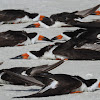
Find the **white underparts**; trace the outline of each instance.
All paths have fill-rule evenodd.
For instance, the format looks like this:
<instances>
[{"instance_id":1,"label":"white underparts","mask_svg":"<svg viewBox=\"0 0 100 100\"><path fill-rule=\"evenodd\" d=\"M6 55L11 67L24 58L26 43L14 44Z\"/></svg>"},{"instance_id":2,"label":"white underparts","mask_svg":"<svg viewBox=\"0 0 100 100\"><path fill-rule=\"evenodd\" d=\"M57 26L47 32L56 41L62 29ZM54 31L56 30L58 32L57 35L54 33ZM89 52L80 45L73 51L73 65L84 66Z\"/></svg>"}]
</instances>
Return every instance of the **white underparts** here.
<instances>
[{"instance_id":1,"label":"white underparts","mask_svg":"<svg viewBox=\"0 0 100 100\"><path fill-rule=\"evenodd\" d=\"M89 92L95 91L94 90L98 89L98 87L99 81L95 82L92 86L88 87L87 88L86 84L82 83L82 85L74 91L78 91Z\"/></svg>"},{"instance_id":2,"label":"white underparts","mask_svg":"<svg viewBox=\"0 0 100 100\"><path fill-rule=\"evenodd\" d=\"M18 45L25 45L26 46L32 43L29 37L27 37L27 40L21 43L16 44Z\"/></svg>"},{"instance_id":3,"label":"white underparts","mask_svg":"<svg viewBox=\"0 0 100 100\"><path fill-rule=\"evenodd\" d=\"M33 44L37 41L35 40L38 40L39 34L36 35L36 36L31 39L31 43Z\"/></svg>"},{"instance_id":4,"label":"white underparts","mask_svg":"<svg viewBox=\"0 0 100 100\"><path fill-rule=\"evenodd\" d=\"M42 90L39 91L39 93L42 93L48 90L49 89L55 89L57 87L58 81L57 81L53 79L53 81L47 86Z\"/></svg>"},{"instance_id":5,"label":"white underparts","mask_svg":"<svg viewBox=\"0 0 100 100\"><path fill-rule=\"evenodd\" d=\"M53 54L53 50L58 46L56 46L52 47L48 52L47 50L41 58L46 59L56 59L55 55Z\"/></svg>"},{"instance_id":6,"label":"white underparts","mask_svg":"<svg viewBox=\"0 0 100 100\"><path fill-rule=\"evenodd\" d=\"M20 74L23 75L28 76L26 73L26 71L24 71Z\"/></svg>"},{"instance_id":7,"label":"white underparts","mask_svg":"<svg viewBox=\"0 0 100 100\"><path fill-rule=\"evenodd\" d=\"M62 33L60 34L62 35L64 40L68 40L67 41L71 39L70 37Z\"/></svg>"},{"instance_id":8,"label":"white underparts","mask_svg":"<svg viewBox=\"0 0 100 100\"><path fill-rule=\"evenodd\" d=\"M40 17L40 13L37 17L33 18L33 20L34 22L39 21Z\"/></svg>"},{"instance_id":9,"label":"white underparts","mask_svg":"<svg viewBox=\"0 0 100 100\"><path fill-rule=\"evenodd\" d=\"M99 35L98 33L97 38L100 39L100 34Z\"/></svg>"},{"instance_id":10,"label":"white underparts","mask_svg":"<svg viewBox=\"0 0 100 100\"><path fill-rule=\"evenodd\" d=\"M37 57L33 54L31 52L27 52L27 53L29 56L29 58L34 59L38 59L38 57Z\"/></svg>"},{"instance_id":11,"label":"white underparts","mask_svg":"<svg viewBox=\"0 0 100 100\"><path fill-rule=\"evenodd\" d=\"M51 27L47 25L40 21L39 20L40 27L45 28L49 28Z\"/></svg>"},{"instance_id":12,"label":"white underparts","mask_svg":"<svg viewBox=\"0 0 100 100\"><path fill-rule=\"evenodd\" d=\"M31 17L30 19L27 15L22 18L18 18L15 20L5 22L7 23L15 23L15 24L19 23L23 23L32 21Z\"/></svg>"},{"instance_id":13,"label":"white underparts","mask_svg":"<svg viewBox=\"0 0 100 100\"><path fill-rule=\"evenodd\" d=\"M97 89L98 89L99 81L98 81L96 82L92 85L93 86L88 87L88 91L91 92Z\"/></svg>"},{"instance_id":14,"label":"white underparts","mask_svg":"<svg viewBox=\"0 0 100 100\"><path fill-rule=\"evenodd\" d=\"M63 22L56 21L52 26L49 27L58 27L64 26L68 25Z\"/></svg>"},{"instance_id":15,"label":"white underparts","mask_svg":"<svg viewBox=\"0 0 100 100\"><path fill-rule=\"evenodd\" d=\"M50 49L50 50L45 52L44 55L40 58L45 59L62 59L62 60L67 58L68 57L57 55L53 54L53 50L58 46L55 46Z\"/></svg>"}]
</instances>

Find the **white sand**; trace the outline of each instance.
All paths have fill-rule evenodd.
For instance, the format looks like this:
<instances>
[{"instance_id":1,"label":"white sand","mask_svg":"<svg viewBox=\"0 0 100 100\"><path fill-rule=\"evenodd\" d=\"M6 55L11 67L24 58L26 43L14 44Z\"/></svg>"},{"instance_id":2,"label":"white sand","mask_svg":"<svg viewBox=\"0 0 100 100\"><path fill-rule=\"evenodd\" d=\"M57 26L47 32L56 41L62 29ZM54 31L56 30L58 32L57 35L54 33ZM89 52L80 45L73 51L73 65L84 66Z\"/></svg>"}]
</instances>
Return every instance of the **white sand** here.
<instances>
[{"instance_id":1,"label":"white sand","mask_svg":"<svg viewBox=\"0 0 100 100\"><path fill-rule=\"evenodd\" d=\"M30 12L37 12L43 15L50 16L50 15L55 13L66 12L66 11L71 12L77 10L81 10L89 8L94 6L98 4L100 4L100 0L0 0L0 10L7 9L23 9ZM38 50L42 47L46 45L51 44L49 41L48 43L42 42L43 43L38 42L37 44L21 47L10 47L0 48L0 62L4 62L0 67L0 69L7 68L9 68L17 66L22 67L22 66L29 67L45 64L52 64L58 61L55 60L42 60L44 59L36 60L10 60L9 58L13 57L20 54L24 53L30 50ZM95 78L100 79L100 61L65 61L60 67L55 69L50 72L55 73L62 73L74 75L79 75L85 78L91 77ZM77 28L52 28L48 29L42 28L36 28L38 29L32 28L28 29L22 28L24 27L30 24L31 23L23 23L25 24L5 25L1 25L0 28L0 32L10 30L24 30L28 32L37 32L42 35L46 36L49 38L51 38L67 30L72 30ZM13 98L11 97L17 96L28 95L36 92L36 91L34 92L34 89L38 89L40 87L33 86L27 87L21 86L7 85L2 86L4 87L0 87L0 100L10 100ZM20 99L18 100L100 100L100 90L93 92L86 92L79 94L71 94L59 96L42 98ZM19 99L15 99L13 100L17 100Z\"/></svg>"}]
</instances>

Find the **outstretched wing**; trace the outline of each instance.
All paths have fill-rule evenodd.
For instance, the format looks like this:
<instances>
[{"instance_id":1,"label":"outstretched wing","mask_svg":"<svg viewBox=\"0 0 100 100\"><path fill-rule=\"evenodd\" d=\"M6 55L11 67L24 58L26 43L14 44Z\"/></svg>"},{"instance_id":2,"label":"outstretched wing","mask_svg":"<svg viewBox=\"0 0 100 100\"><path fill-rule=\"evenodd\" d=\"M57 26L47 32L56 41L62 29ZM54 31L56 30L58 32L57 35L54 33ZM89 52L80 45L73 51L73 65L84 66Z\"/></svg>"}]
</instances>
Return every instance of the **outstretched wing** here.
<instances>
[{"instance_id":1,"label":"outstretched wing","mask_svg":"<svg viewBox=\"0 0 100 100\"><path fill-rule=\"evenodd\" d=\"M41 82L35 79L34 77L26 76L12 72L7 70L2 70L5 72L13 78L15 79L15 78L20 81L25 82L26 84L30 84L33 85L31 84L39 86L43 86L45 85Z\"/></svg>"},{"instance_id":2,"label":"outstretched wing","mask_svg":"<svg viewBox=\"0 0 100 100\"><path fill-rule=\"evenodd\" d=\"M30 76L33 76L42 72L47 72L57 67L63 63L65 61L62 60L58 62L51 65L45 65L39 66L32 68L28 69L26 72L28 75L30 72Z\"/></svg>"},{"instance_id":3,"label":"outstretched wing","mask_svg":"<svg viewBox=\"0 0 100 100\"><path fill-rule=\"evenodd\" d=\"M14 97L17 98L31 98L34 97L32 98L37 97L44 97L53 96L66 94L70 93L74 90L80 87L81 86L81 82L78 80L74 78L70 77L70 75L62 75L58 74L57 76L55 75L54 74L54 78L50 78L48 79L52 81L51 82L43 87L39 92L31 95L26 96ZM60 80L58 82L58 80L59 78ZM58 79L56 80L57 77Z\"/></svg>"},{"instance_id":4,"label":"outstretched wing","mask_svg":"<svg viewBox=\"0 0 100 100\"><path fill-rule=\"evenodd\" d=\"M96 6L89 9L84 10L80 11L77 12L76 15L81 15L79 16L85 17L95 12L100 6L100 4Z\"/></svg>"}]
</instances>

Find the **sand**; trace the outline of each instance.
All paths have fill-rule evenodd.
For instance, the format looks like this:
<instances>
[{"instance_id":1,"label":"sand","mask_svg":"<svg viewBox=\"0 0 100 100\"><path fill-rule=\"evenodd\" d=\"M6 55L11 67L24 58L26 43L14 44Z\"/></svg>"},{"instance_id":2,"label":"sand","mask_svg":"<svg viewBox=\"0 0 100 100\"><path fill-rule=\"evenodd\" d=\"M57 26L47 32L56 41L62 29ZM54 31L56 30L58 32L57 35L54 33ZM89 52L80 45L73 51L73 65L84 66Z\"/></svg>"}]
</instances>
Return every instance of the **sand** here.
<instances>
[{"instance_id":1,"label":"sand","mask_svg":"<svg viewBox=\"0 0 100 100\"><path fill-rule=\"evenodd\" d=\"M37 12L43 15L50 16L51 14L63 12L70 12L78 10L82 10L85 9L90 8L98 4L100 4L100 0L0 0L0 10L7 9L21 9L25 10L29 12ZM53 44L49 42L41 42L37 41L37 43L32 45L20 47L4 47L0 48L0 62L4 62L0 67L0 69L15 67L31 67L39 65L48 64L52 64L58 61L56 60L45 60L43 59L35 60L29 59L31 60L11 60L8 58L14 57L18 55L26 52L32 50L38 50L43 47L49 44ZM53 73L59 73L75 75L79 75L83 77L84 78L96 78L100 80L100 61L68 61L70 60L66 61L61 65L57 68L51 71ZM49 38L51 38L65 31L78 29L76 28L51 28L47 29L43 28L32 28L28 29L24 28L26 26L32 23L30 23L29 21L29 23L17 24L13 24L15 25L9 24L1 25L0 28L0 32L6 31L9 30L24 30L28 32L36 32ZM11 100L13 96L14 97L17 96L28 95L37 92L40 87L32 86L21 86L9 85L5 85L1 87L0 88L0 99L3 100ZM90 92L86 92L78 94L71 94L59 96L50 97L42 98L38 98L20 99L13 99L16 100L100 100L100 90L96 90L98 91ZM96 19L93 17L92 17L92 18Z\"/></svg>"}]
</instances>

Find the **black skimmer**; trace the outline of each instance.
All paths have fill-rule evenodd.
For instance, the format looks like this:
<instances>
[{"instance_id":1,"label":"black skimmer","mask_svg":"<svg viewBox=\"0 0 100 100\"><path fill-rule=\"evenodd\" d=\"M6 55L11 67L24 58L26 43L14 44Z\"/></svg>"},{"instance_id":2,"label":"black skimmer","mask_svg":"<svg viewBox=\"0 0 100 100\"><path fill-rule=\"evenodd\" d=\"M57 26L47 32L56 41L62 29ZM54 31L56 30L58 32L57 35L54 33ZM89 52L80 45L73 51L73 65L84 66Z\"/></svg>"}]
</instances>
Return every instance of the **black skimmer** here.
<instances>
[{"instance_id":1,"label":"black skimmer","mask_svg":"<svg viewBox=\"0 0 100 100\"><path fill-rule=\"evenodd\" d=\"M95 43L99 43L100 41L100 29L98 28L99 29L95 28L94 28L88 27L90 28L86 28L82 29L83 28L79 29L78 29L74 31L64 32L59 35L52 38L51 40L65 39L63 40L67 41L74 38L80 37L80 43L79 44L83 43L81 42L86 43L93 43L91 44Z\"/></svg>"},{"instance_id":2,"label":"black skimmer","mask_svg":"<svg viewBox=\"0 0 100 100\"><path fill-rule=\"evenodd\" d=\"M30 51L26 53L19 55L15 57L9 59L54 59L59 60L60 59L65 60L69 60L65 57L60 57L59 55L55 55L54 56L53 51L59 44L59 43L56 45L49 45L42 48L38 51Z\"/></svg>"},{"instance_id":3,"label":"black skimmer","mask_svg":"<svg viewBox=\"0 0 100 100\"><path fill-rule=\"evenodd\" d=\"M98 10L93 13L90 15L100 15L100 11Z\"/></svg>"},{"instance_id":4,"label":"black skimmer","mask_svg":"<svg viewBox=\"0 0 100 100\"><path fill-rule=\"evenodd\" d=\"M16 78L12 76L11 76L4 71L5 70L13 72L21 75L30 76L32 77L37 75L38 74L45 72L47 72L57 67L63 63L65 61L62 60L58 62L51 65L46 64L48 65L42 65L34 67L15 67L7 69L4 69L0 70L0 84L7 84L22 85L34 85L28 82L25 83L25 82Z\"/></svg>"},{"instance_id":5,"label":"black skimmer","mask_svg":"<svg viewBox=\"0 0 100 100\"><path fill-rule=\"evenodd\" d=\"M26 83L26 81L29 82L39 85L39 84L43 87L39 90L40 91L36 93L31 95L26 96L14 97L15 98L26 98L45 97L54 96L61 95L70 94L77 93L88 92L92 92L100 88L100 81L97 79L85 79L79 76L74 76L66 74L58 74L44 73L40 73L39 75L32 77L31 78L23 75L19 75L19 74L8 71L5 70L5 72L11 76L13 76L19 78L20 80L24 80Z\"/></svg>"},{"instance_id":6,"label":"black skimmer","mask_svg":"<svg viewBox=\"0 0 100 100\"><path fill-rule=\"evenodd\" d=\"M83 34L82 34L63 43L56 43L53 45L49 45L44 47L38 51L30 51L24 54L17 56L13 58L10 59L26 59L30 58L35 59L58 59L69 60L67 59L72 60L100 60L100 51L97 51L95 47L94 51L91 47L90 49L88 48L80 48L82 47L79 47L84 45L88 42L88 38L85 42L84 36L85 38L86 33L85 35ZM99 43L98 46L100 49ZM91 44L94 45L96 44Z\"/></svg>"},{"instance_id":7,"label":"black skimmer","mask_svg":"<svg viewBox=\"0 0 100 100\"><path fill-rule=\"evenodd\" d=\"M23 10L9 9L6 10L1 10L0 13L0 22L1 24L5 23L9 24L10 23L14 24L18 23L22 23L32 21L30 22L37 21L41 20L45 17L37 13L30 13Z\"/></svg>"},{"instance_id":8,"label":"black skimmer","mask_svg":"<svg viewBox=\"0 0 100 100\"><path fill-rule=\"evenodd\" d=\"M8 30L10 31L2 32L0 34L0 47L11 46L20 46L32 44L36 43L37 40L43 41L41 40L47 41L51 41L51 40L43 36L38 34L39 33L34 32L32 33L28 33L24 31L16 31Z\"/></svg>"},{"instance_id":9,"label":"black skimmer","mask_svg":"<svg viewBox=\"0 0 100 100\"><path fill-rule=\"evenodd\" d=\"M83 18L91 14L97 10L100 6L100 5L98 5L96 6L92 8L80 11L76 11L71 13L65 12L60 13L51 15L50 17L44 17L43 20L33 24L27 26L26 28L37 27L42 27L46 28L55 27L63 27L68 26L66 27L71 26L73 25L69 23L74 21L74 19Z\"/></svg>"}]
</instances>

